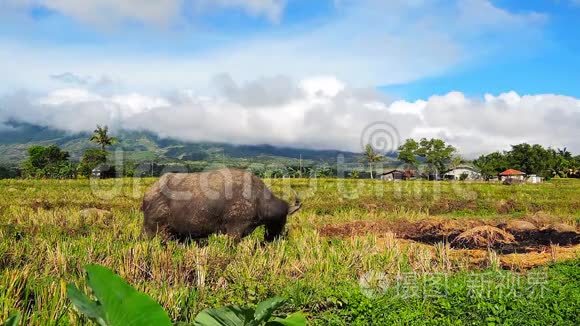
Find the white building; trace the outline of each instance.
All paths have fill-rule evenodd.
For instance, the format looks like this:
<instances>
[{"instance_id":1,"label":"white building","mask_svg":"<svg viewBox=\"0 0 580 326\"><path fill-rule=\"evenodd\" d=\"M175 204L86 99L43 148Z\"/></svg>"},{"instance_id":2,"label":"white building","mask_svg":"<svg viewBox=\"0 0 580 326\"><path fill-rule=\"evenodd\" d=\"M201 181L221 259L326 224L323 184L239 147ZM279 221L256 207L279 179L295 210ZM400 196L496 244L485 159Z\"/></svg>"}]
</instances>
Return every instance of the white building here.
<instances>
[{"instance_id":1,"label":"white building","mask_svg":"<svg viewBox=\"0 0 580 326\"><path fill-rule=\"evenodd\" d=\"M543 178L536 175L529 175L526 181L529 183L534 183L532 184L541 183L543 180Z\"/></svg>"},{"instance_id":2,"label":"white building","mask_svg":"<svg viewBox=\"0 0 580 326\"><path fill-rule=\"evenodd\" d=\"M444 175L444 179L459 180L478 180L482 179L481 173L474 168L470 166L459 166L455 168L448 171Z\"/></svg>"}]
</instances>

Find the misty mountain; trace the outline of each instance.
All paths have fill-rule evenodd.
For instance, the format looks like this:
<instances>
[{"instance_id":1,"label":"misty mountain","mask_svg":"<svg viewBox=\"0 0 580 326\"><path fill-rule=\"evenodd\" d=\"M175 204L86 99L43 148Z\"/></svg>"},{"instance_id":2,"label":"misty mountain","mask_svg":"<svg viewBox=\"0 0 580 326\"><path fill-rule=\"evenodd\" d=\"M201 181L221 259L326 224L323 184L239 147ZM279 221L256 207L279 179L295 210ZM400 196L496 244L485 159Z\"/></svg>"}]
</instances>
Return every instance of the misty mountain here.
<instances>
[{"instance_id":1,"label":"misty mountain","mask_svg":"<svg viewBox=\"0 0 580 326\"><path fill-rule=\"evenodd\" d=\"M301 156L304 163L320 162L335 163L338 156L343 154L345 162L359 162L360 154L356 153L332 150L318 150L294 148L284 148L265 144L259 145L236 145L219 143L197 142L188 142L167 138L161 138L150 132L121 131L113 135L120 140L117 144L111 147L111 151L122 150L125 158L137 162L149 162L154 161L160 163L197 161L235 163L297 163ZM43 145L56 144L70 153L73 160L78 160L87 148L96 147L89 141L90 133L81 133L73 134L51 128L17 122L10 122L4 128L0 129L0 163L9 164L16 164L25 159L27 148L33 145Z\"/></svg>"}]
</instances>

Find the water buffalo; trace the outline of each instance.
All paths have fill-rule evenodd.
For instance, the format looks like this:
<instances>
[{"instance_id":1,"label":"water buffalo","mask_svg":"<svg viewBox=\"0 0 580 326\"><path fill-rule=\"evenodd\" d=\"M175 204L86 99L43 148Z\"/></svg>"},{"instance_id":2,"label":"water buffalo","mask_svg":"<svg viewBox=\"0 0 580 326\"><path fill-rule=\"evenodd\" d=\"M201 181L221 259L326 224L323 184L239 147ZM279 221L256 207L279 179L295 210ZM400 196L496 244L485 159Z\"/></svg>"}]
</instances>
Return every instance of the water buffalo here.
<instances>
[{"instance_id":1,"label":"water buffalo","mask_svg":"<svg viewBox=\"0 0 580 326\"><path fill-rule=\"evenodd\" d=\"M292 206L285 201L277 198L258 177L247 171L243 170L226 168L202 173L169 173L162 176L144 196L142 208L144 215L144 231L151 236L160 232L179 239L197 239L204 238L214 233L227 234L238 240L248 235L259 226L264 225L266 230L265 235L266 241L271 241L280 236L286 223L287 217L297 211L302 206L297 196Z\"/></svg>"}]
</instances>

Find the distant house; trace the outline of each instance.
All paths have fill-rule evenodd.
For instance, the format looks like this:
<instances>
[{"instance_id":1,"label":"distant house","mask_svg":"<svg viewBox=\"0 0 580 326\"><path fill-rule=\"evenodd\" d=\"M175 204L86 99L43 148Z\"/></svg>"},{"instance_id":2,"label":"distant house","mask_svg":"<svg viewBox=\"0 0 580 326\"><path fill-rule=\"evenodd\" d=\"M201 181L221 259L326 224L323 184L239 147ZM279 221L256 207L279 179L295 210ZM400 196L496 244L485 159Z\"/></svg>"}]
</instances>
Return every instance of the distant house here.
<instances>
[{"instance_id":1,"label":"distant house","mask_svg":"<svg viewBox=\"0 0 580 326\"><path fill-rule=\"evenodd\" d=\"M503 181L508 180L506 179L519 180L524 181L525 179L526 174L524 172L517 170L513 169L509 169L500 173L499 176L500 180Z\"/></svg>"},{"instance_id":2,"label":"distant house","mask_svg":"<svg viewBox=\"0 0 580 326\"><path fill-rule=\"evenodd\" d=\"M92 178L104 179L107 178L114 178L116 175L115 167L107 164L100 164L92 170L91 173Z\"/></svg>"},{"instance_id":3,"label":"distant house","mask_svg":"<svg viewBox=\"0 0 580 326\"><path fill-rule=\"evenodd\" d=\"M543 178L536 175L529 175L526 180L529 183L534 183L534 184L543 182Z\"/></svg>"},{"instance_id":4,"label":"distant house","mask_svg":"<svg viewBox=\"0 0 580 326\"><path fill-rule=\"evenodd\" d=\"M478 170L473 167L466 165L462 165L448 171L443 175L444 179L453 180L478 180L482 179L482 174Z\"/></svg>"},{"instance_id":5,"label":"distant house","mask_svg":"<svg viewBox=\"0 0 580 326\"><path fill-rule=\"evenodd\" d=\"M378 176L382 180L388 181L403 180L408 180L415 177L417 174L415 171L411 170L403 170L395 169L383 173Z\"/></svg>"}]
</instances>

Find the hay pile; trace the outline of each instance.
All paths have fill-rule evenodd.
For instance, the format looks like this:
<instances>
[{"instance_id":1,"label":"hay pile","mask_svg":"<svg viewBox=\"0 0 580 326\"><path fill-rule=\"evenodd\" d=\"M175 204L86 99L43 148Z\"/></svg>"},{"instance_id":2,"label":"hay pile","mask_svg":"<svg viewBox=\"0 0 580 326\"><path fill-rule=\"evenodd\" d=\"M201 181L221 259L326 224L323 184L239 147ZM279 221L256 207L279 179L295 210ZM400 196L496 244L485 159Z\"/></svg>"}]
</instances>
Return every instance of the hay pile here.
<instances>
[{"instance_id":1,"label":"hay pile","mask_svg":"<svg viewBox=\"0 0 580 326\"><path fill-rule=\"evenodd\" d=\"M513 235L505 231L495 227L487 225L482 226L478 226L463 232L456 237L452 242L453 246L467 248L491 248L503 245L515 243L515 239Z\"/></svg>"}]
</instances>

